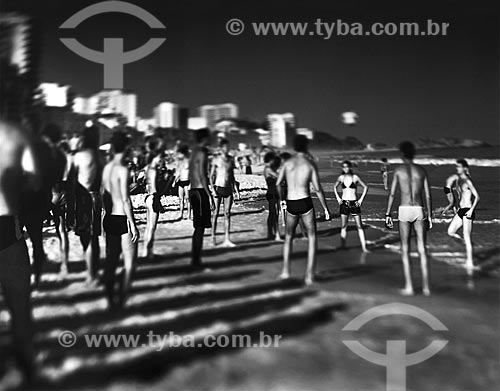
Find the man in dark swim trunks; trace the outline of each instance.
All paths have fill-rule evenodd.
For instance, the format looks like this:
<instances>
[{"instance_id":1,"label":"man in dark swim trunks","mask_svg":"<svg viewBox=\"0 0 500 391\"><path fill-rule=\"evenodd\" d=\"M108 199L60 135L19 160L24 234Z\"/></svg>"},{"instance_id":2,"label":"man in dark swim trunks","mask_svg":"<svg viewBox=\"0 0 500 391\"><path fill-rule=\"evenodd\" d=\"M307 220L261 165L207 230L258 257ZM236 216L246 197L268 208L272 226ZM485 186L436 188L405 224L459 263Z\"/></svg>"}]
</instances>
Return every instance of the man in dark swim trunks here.
<instances>
[{"instance_id":1,"label":"man in dark swim trunks","mask_svg":"<svg viewBox=\"0 0 500 391\"><path fill-rule=\"evenodd\" d=\"M221 154L215 157L212 163L211 172L209 177L214 193L214 198L216 198L216 203L215 212L212 217L212 237L213 245L216 246L216 234L217 220L222 200L224 200L224 217L225 237L222 247L233 247L236 245L229 239L231 216L231 209L233 202L233 192L235 189L235 183L234 170L235 166L234 157L229 154L229 142L225 139L220 140Z\"/></svg>"},{"instance_id":2,"label":"man in dark swim trunks","mask_svg":"<svg viewBox=\"0 0 500 391\"><path fill-rule=\"evenodd\" d=\"M294 148L297 154L285 162L279 174L278 179L276 184L278 191L282 191L281 184L285 179L287 184L286 211L286 233L284 247L284 255L283 270L280 278L289 278L290 274L290 254L292 247L292 241L299 219L304 222L308 235L309 246L308 249L308 261L305 279L305 283L309 285L314 282L314 277L316 258L317 245L316 230L316 220L312 200L310 194L311 183L325 211L325 219L329 220L330 216L322 188L320 182L317 168L313 162L309 157L308 148L308 139L302 135L297 135L294 140Z\"/></svg>"},{"instance_id":3,"label":"man in dark swim trunks","mask_svg":"<svg viewBox=\"0 0 500 391\"><path fill-rule=\"evenodd\" d=\"M77 177L75 191L75 234L79 236L85 254L85 258L88 272L87 283L96 283L98 263L100 254L99 239L101 232L102 201L100 194L102 171L102 167L99 160L99 128L95 126L84 128L82 143L82 150L76 153L73 160L73 166Z\"/></svg>"},{"instance_id":4,"label":"man in dark swim trunks","mask_svg":"<svg viewBox=\"0 0 500 391\"><path fill-rule=\"evenodd\" d=\"M106 239L106 262L104 278L107 298L110 308L123 305L130 283L137 257L137 245L139 237L139 232L135 222L129 190L130 176L129 170L124 161L125 150L129 142L127 135L122 132L115 132L112 137L111 142L114 154L113 158L103 169L103 187L104 191L103 198L106 213L103 222ZM120 289L117 297L115 293L116 280L116 270L121 252L123 252L124 268L123 278L120 284Z\"/></svg>"},{"instance_id":5,"label":"man in dark swim trunks","mask_svg":"<svg viewBox=\"0 0 500 391\"><path fill-rule=\"evenodd\" d=\"M0 285L5 305L11 317L11 328L13 336L13 345L17 361L28 382L33 374L33 338L32 309L30 299L31 292L30 281L31 268L28 252L19 221L18 216L20 206L19 201L22 190L38 191L41 187L41 179L38 172L31 140L23 131L12 125L0 123L0 186ZM1 366L7 361L4 352L0 350Z\"/></svg>"},{"instance_id":6,"label":"man in dark swim trunks","mask_svg":"<svg viewBox=\"0 0 500 391\"><path fill-rule=\"evenodd\" d=\"M196 268L201 267L201 254L203 243L204 230L211 227L211 212L215 206L213 197L209 189L208 168L208 153L207 146L210 145L210 131L207 127L195 131L195 137L196 145L192 152L189 163L189 179L191 184L190 195L190 201L193 214L193 223L194 231L192 241L192 266Z\"/></svg>"}]
</instances>

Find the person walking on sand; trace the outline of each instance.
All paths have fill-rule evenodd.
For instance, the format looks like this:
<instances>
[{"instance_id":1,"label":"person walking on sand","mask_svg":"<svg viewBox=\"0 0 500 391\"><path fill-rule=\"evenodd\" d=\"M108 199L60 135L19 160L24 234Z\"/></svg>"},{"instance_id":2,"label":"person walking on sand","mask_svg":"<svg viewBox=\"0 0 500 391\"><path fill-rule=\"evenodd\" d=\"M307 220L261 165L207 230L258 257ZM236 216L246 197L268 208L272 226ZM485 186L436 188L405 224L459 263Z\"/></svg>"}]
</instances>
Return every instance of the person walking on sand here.
<instances>
[{"instance_id":1,"label":"person walking on sand","mask_svg":"<svg viewBox=\"0 0 500 391\"><path fill-rule=\"evenodd\" d=\"M190 201L193 214L193 224L194 230L192 240L192 261L191 263L194 268L202 268L201 255L203 244L203 237L206 228L211 228L211 212L215 208L214 200L209 188L208 169L208 150L207 148L210 144L210 131L207 127L195 131L195 137L196 145L191 154L189 165L189 179L191 184L190 195Z\"/></svg>"},{"instance_id":2,"label":"person walking on sand","mask_svg":"<svg viewBox=\"0 0 500 391\"><path fill-rule=\"evenodd\" d=\"M104 278L106 294L110 308L123 305L130 285L133 272L137 258L137 244L139 237L139 232L135 220L130 195L130 171L124 161L124 157L129 140L126 134L122 132L115 132L110 141L114 155L112 160L103 169L103 200L105 211L105 216L103 222L106 240L106 260ZM119 292L115 294L116 278L116 271L121 253L123 253L124 270Z\"/></svg>"},{"instance_id":3,"label":"person walking on sand","mask_svg":"<svg viewBox=\"0 0 500 391\"><path fill-rule=\"evenodd\" d=\"M325 219L329 220L330 216L322 187L320 182L317 168L308 156L308 138L302 135L297 135L294 140L294 147L296 154L284 163L283 167L279 173L276 185L278 192L282 190L281 184L286 180L287 185L286 208L286 231L283 254L283 267L280 278L286 279L290 277L290 257L292 249L293 238L299 220L303 221L307 231L308 237L308 260L305 278L306 285L313 284L315 270L317 245L316 228L316 218L310 193L310 187L311 183L317 195L325 212Z\"/></svg>"},{"instance_id":4,"label":"person walking on sand","mask_svg":"<svg viewBox=\"0 0 500 391\"><path fill-rule=\"evenodd\" d=\"M368 252L366 244L365 234L361 218L361 206L368 191L368 186L363 182L359 176L353 173L352 164L351 162L346 160L342 164L343 174L338 177L334 187L336 198L340 206L341 224L341 248L345 248L347 236L347 228L350 214L354 217L356 223L363 252ZM363 191L361 197L358 199L356 194L358 185L363 186ZM337 189L340 185L342 188L342 198L339 194Z\"/></svg>"},{"instance_id":5,"label":"person walking on sand","mask_svg":"<svg viewBox=\"0 0 500 391\"><path fill-rule=\"evenodd\" d=\"M456 161L457 178L456 183L459 198L458 203L458 209L449 226L447 232L450 236L461 239L457 232L461 228L463 228L463 238L465 242L466 250L466 268L470 270L474 270L472 234L473 222L475 218L475 210L480 199L480 197L472 181L469 169L469 165L465 159L460 159Z\"/></svg>"},{"instance_id":6,"label":"person walking on sand","mask_svg":"<svg viewBox=\"0 0 500 391\"><path fill-rule=\"evenodd\" d=\"M212 217L212 240L214 247L216 244L216 231L218 215L222 200L224 203L224 219L225 237L222 247L234 247L235 245L230 239L231 208L233 203L233 193L235 190L235 178L234 173L235 165L233 156L229 154L229 143L227 139L222 139L220 142L221 153L213 159L209 178L213 191L213 195L216 200L215 211Z\"/></svg>"},{"instance_id":7,"label":"person walking on sand","mask_svg":"<svg viewBox=\"0 0 500 391\"><path fill-rule=\"evenodd\" d=\"M411 275L410 258L410 244L412 227L415 231L417 240L417 248L420 259L422 278L422 293L427 296L431 294L429 282L428 264L426 244L426 226L425 219L428 218L428 229L432 229L432 204L429 181L426 172L423 167L416 165L413 160L417 150L411 142L406 141L401 143L399 147L404 163L395 169L386 212L386 225L392 228L393 224L391 213L396 191L399 186L401 194L401 200L398 213L402 258L405 281L405 287L400 291L402 295L414 295L414 289Z\"/></svg>"},{"instance_id":8,"label":"person walking on sand","mask_svg":"<svg viewBox=\"0 0 500 391\"><path fill-rule=\"evenodd\" d=\"M189 219L191 215L191 209L189 199L189 188L190 184L189 177L189 147L186 145L182 145L178 147L177 156L177 165L175 173L175 179L172 186L178 185L178 194L180 207L180 211L179 220L182 220L184 217L184 212L185 202L187 205L187 214Z\"/></svg>"}]
</instances>

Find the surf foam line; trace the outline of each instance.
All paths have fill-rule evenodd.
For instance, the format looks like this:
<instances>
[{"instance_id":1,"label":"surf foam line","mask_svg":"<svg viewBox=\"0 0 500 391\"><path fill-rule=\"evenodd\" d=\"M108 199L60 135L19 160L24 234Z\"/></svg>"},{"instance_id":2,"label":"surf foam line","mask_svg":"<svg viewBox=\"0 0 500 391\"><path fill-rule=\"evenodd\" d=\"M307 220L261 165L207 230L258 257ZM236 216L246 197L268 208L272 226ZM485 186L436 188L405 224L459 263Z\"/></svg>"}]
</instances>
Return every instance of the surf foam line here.
<instances>
[{"instance_id":1,"label":"surf foam line","mask_svg":"<svg viewBox=\"0 0 500 391\"><path fill-rule=\"evenodd\" d=\"M433 165L437 166L446 165L456 165L456 159L450 158L436 158L418 157L414 159L415 164L426 165ZM470 166L485 167L500 167L500 159L488 159L468 158L467 161ZM360 163L372 163L381 164L380 159L368 158L363 158L359 159L352 159L353 162ZM403 163L402 159L398 158L388 158L388 164L401 164ZM344 160L334 158L329 160L332 162L340 163Z\"/></svg>"},{"instance_id":2,"label":"surf foam line","mask_svg":"<svg viewBox=\"0 0 500 391\"><path fill-rule=\"evenodd\" d=\"M500 224L500 219L494 219L490 220L474 220L474 224L480 224L484 225L495 224ZM366 221L375 222L385 222L385 218L367 217L362 217L363 222L368 222ZM443 223L447 224L451 222L451 218L443 219L445 218L434 218L432 223ZM393 221L399 221L398 219L394 218L393 217ZM372 226L373 228L377 228L376 226Z\"/></svg>"}]
</instances>

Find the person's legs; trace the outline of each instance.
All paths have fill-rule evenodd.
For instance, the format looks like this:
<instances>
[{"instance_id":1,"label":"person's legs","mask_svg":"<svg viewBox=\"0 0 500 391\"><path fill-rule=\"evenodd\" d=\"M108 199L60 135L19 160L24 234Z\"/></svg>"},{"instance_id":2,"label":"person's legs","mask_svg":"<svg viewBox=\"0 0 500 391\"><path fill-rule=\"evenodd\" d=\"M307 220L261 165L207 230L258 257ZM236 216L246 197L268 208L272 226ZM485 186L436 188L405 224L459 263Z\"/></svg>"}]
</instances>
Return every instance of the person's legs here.
<instances>
[{"instance_id":1,"label":"person's legs","mask_svg":"<svg viewBox=\"0 0 500 391\"><path fill-rule=\"evenodd\" d=\"M108 301L109 307L113 307L115 303L115 295L116 275L115 277L116 269L118 264L121 251L121 239L119 235L108 233L107 232L105 236L106 242L106 258L104 276L104 282L106 294Z\"/></svg>"},{"instance_id":2,"label":"person's legs","mask_svg":"<svg viewBox=\"0 0 500 391\"><path fill-rule=\"evenodd\" d=\"M205 229L200 227L194 229L194 231L192 239L192 266L201 266L201 252L202 250L204 233Z\"/></svg>"},{"instance_id":3,"label":"person's legs","mask_svg":"<svg viewBox=\"0 0 500 391\"><path fill-rule=\"evenodd\" d=\"M280 204L278 199L275 199L274 206L274 224L275 240L278 241L282 241L282 238L280 234L279 226L279 222Z\"/></svg>"},{"instance_id":4,"label":"person's legs","mask_svg":"<svg viewBox=\"0 0 500 391\"><path fill-rule=\"evenodd\" d=\"M457 233L457 231L462 227L463 221L462 223L462 218L456 214L453 218L448 228L447 233L450 236L458 239L462 239Z\"/></svg>"},{"instance_id":5,"label":"person's legs","mask_svg":"<svg viewBox=\"0 0 500 391\"><path fill-rule=\"evenodd\" d=\"M417 243L417 247L420 259L421 266L422 280L422 291L424 295L429 296L430 294L429 276L428 263L426 244L426 230L425 225L423 220L419 220L414 223L414 227L416 234Z\"/></svg>"},{"instance_id":6,"label":"person's legs","mask_svg":"<svg viewBox=\"0 0 500 391\"><path fill-rule=\"evenodd\" d=\"M214 213L212 216L212 233L211 233L213 245L215 246L216 244L216 233L217 221L220 209L221 201L222 203L222 198L217 196L216 201L216 205Z\"/></svg>"},{"instance_id":7,"label":"person's legs","mask_svg":"<svg viewBox=\"0 0 500 391\"><path fill-rule=\"evenodd\" d=\"M178 189L178 196L180 207L180 214L179 219L182 220L183 218L184 210L185 196L184 192L184 188L183 186L179 186Z\"/></svg>"},{"instance_id":8,"label":"person's legs","mask_svg":"<svg viewBox=\"0 0 500 391\"><path fill-rule=\"evenodd\" d=\"M472 233L473 223L472 219L468 219L467 217L463 217L463 233L466 249L466 266L469 270L474 268L473 256L473 252Z\"/></svg>"},{"instance_id":9,"label":"person's legs","mask_svg":"<svg viewBox=\"0 0 500 391\"><path fill-rule=\"evenodd\" d=\"M61 215L57 222L58 230L60 238L61 256L62 265L61 266L61 273L64 277L64 275L68 274L69 250L69 243L68 232L66 226L66 220L64 215Z\"/></svg>"},{"instance_id":10,"label":"person's legs","mask_svg":"<svg viewBox=\"0 0 500 391\"><path fill-rule=\"evenodd\" d=\"M230 233L231 213L231 209L233 202L233 197L232 193L229 197L225 197L224 200L224 218L225 234L225 238L223 244L224 246L229 247L234 247L235 245L230 239Z\"/></svg>"},{"instance_id":11,"label":"person's legs","mask_svg":"<svg viewBox=\"0 0 500 391\"><path fill-rule=\"evenodd\" d=\"M191 204L189 194L189 186L186 186L185 189L185 195L187 206L188 219L192 218L191 217Z\"/></svg>"},{"instance_id":12,"label":"person's legs","mask_svg":"<svg viewBox=\"0 0 500 391\"><path fill-rule=\"evenodd\" d=\"M314 209L311 209L310 211L301 216L304 223L308 237L308 260L305 278L305 282L308 286L314 282L314 277L316 261L317 242L316 231L316 221Z\"/></svg>"},{"instance_id":13,"label":"person's legs","mask_svg":"<svg viewBox=\"0 0 500 391\"><path fill-rule=\"evenodd\" d=\"M132 243L130 232L125 234L121 235L121 244L123 253L124 269L123 278L120 295L121 297L120 301L123 306L124 303L131 284L132 279L136 264L137 254L137 243Z\"/></svg>"},{"instance_id":14,"label":"person's legs","mask_svg":"<svg viewBox=\"0 0 500 391\"><path fill-rule=\"evenodd\" d=\"M401 248L403 267L405 282L405 288L400 291L403 295L413 295L414 293L411 275L410 260L410 255L411 223L407 222L399 221L399 227L401 243Z\"/></svg>"},{"instance_id":15,"label":"person's legs","mask_svg":"<svg viewBox=\"0 0 500 391\"><path fill-rule=\"evenodd\" d=\"M346 247L347 229L349 216L344 214L341 214L341 231L340 235L341 241L340 248L344 248Z\"/></svg>"},{"instance_id":16,"label":"person's legs","mask_svg":"<svg viewBox=\"0 0 500 391\"><path fill-rule=\"evenodd\" d=\"M388 190L388 173L383 173L383 181L384 189L387 190Z\"/></svg>"},{"instance_id":17,"label":"person's legs","mask_svg":"<svg viewBox=\"0 0 500 391\"><path fill-rule=\"evenodd\" d=\"M280 278L286 279L290 277L290 256L292 249L293 238L298 223L299 217L291 214L289 212L285 212L286 214L286 226L285 231L286 231L284 244L283 255L283 265L282 272Z\"/></svg>"},{"instance_id":18,"label":"person's legs","mask_svg":"<svg viewBox=\"0 0 500 391\"><path fill-rule=\"evenodd\" d=\"M275 200L273 199L269 199L268 202L269 211L267 221L267 239L273 239L273 238L275 234L274 228L275 226L274 222L275 206L274 207Z\"/></svg>"},{"instance_id":19,"label":"person's legs","mask_svg":"<svg viewBox=\"0 0 500 391\"><path fill-rule=\"evenodd\" d=\"M27 214L25 218L25 224L27 231L32 243L33 251L33 273L35 277L35 283L37 284L40 282L45 255L43 247L43 237L42 233L43 229L43 223L44 217L42 212L34 211Z\"/></svg>"},{"instance_id":20,"label":"person's legs","mask_svg":"<svg viewBox=\"0 0 500 391\"><path fill-rule=\"evenodd\" d=\"M362 223L361 216L359 215L355 215L354 218L357 226L359 238L361 243L362 251L365 252L370 252L367 250L365 234Z\"/></svg>"},{"instance_id":21,"label":"person's legs","mask_svg":"<svg viewBox=\"0 0 500 391\"><path fill-rule=\"evenodd\" d=\"M26 243L22 239L13 244L0 252L0 283L6 306L11 316L11 328L13 335L13 342L18 362L28 381L30 380L33 373L33 355L34 351L33 342L33 326L31 301L31 289L30 282L31 268Z\"/></svg>"},{"instance_id":22,"label":"person's legs","mask_svg":"<svg viewBox=\"0 0 500 391\"><path fill-rule=\"evenodd\" d=\"M95 277L95 271L91 246L91 238L90 234L86 233L80 233L80 241L82 245L85 260L87 269L87 275L86 282L89 283L93 281Z\"/></svg>"},{"instance_id":23,"label":"person's legs","mask_svg":"<svg viewBox=\"0 0 500 391\"><path fill-rule=\"evenodd\" d=\"M148 196L146 200L147 216L147 221L145 233L145 237L146 257L149 258L154 257L153 247L154 245L154 236L158 221L159 217L159 213L153 210L153 202L154 196Z\"/></svg>"}]
</instances>

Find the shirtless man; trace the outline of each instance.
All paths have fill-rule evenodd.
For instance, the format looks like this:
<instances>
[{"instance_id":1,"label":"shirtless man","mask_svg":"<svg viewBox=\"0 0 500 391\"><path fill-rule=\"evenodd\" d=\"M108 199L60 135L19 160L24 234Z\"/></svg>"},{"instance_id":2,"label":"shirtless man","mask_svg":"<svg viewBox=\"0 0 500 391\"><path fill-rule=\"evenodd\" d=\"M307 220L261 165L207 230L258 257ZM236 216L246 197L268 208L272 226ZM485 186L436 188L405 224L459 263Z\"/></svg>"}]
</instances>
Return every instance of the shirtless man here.
<instances>
[{"instance_id":1,"label":"shirtless man","mask_svg":"<svg viewBox=\"0 0 500 391\"><path fill-rule=\"evenodd\" d=\"M30 140L26 134L15 126L0 122L0 185L0 285L5 304L11 316L11 327L16 358L28 381L31 379L33 368L32 309L30 299L31 292L30 283L31 266L27 249L20 226L18 215L20 206L19 201L22 190L31 190L36 191L41 188L41 183L36 166L34 154ZM2 362L6 356L1 351Z\"/></svg>"},{"instance_id":2,"label":"shirtless man","mask_svg":"<svg viewBox=\"0 0 500 391\"><path fill-rule=\"evenodd\" d=\"M215 212L212 217L212 237L213 245L216 246L216 234L217 220L222 200L224 200L224 217L225 237L222 247L235 247L234 243L230 241L229 234L230 233L231 209L233 202L233 193L235 190L235 181L234 172L235 166L234 157L229 154L229 143L227 139L220 140L221 154L215 158L212 163L210 175L209 177L213 191L213 195L216 200Z\"/></svg>"},{"instance_id":3,"label":"shirtless man","mask_svg":"<svg viewBox=\"0 0 500 391\"><path fill-rule=\"evenodd\" d=\"M175 175L175 179L172 186L178 185L178 192L180 207L180 213L179 220L182 220L184 217L184 211L185 201L187 204L188 219L191 215L191 209L189 201L189 188L190 184L189 179L189 147L186 145L182 145L178 147L177 165Z\"/></svg>"},{"instance_id":4,"label":"shirtless man","mask_svg":"<svg viewBox=\"0 0 500 391\"><path fill-rule=\"evenodd\" d=\"M103 201L106 213L103 222L106 239L106 262L104 278L107 298L110 308L123 305L130 283L137 257L137 243L140 235L135 222L129 190L130 174L128 167L124 162L124 156L129 140L126 134L122 132L114 132L111 141L114 157L103 169ZM123 252L124 269L123 278L117 298L115 294L116 276L115 274L119 259L121 252Z\"/></svg>"},{"instance_id":5,"label":"shirtless man","mask_svg":"<svg viewBox=\"0 0 500 391\"><path fill-rule=\"evenodd\" d=\"M75 234L79 236L84 251L88 274L87 283L96 283L98 264L100 255L99 238L101 231L101 225L102 203L100 193L102 169L99 159L99 129L95 126L84 128L82 143L82 150L75 154L73 160L73 165L76 177L75 194Z\"/></svg>"},{"instance_id":6,"label":"shirtless man","mask_svg":"<svg viewBox=\"0 0 500 391\"><path fill-rule=\"evenodd\" d=\"M290 278L290 255L292 248L292 242L299 219L303 221L307 231L308 237L308 261L305 279L305 283L309 285L314 282L314 277L316 258L317 245L316 230L316 222L313 204L310 194L310 185L312 182L313 188L317 195L325 212L325 219L329 220L330 216L315 164L311 160L308 155L308 139L302 135L297 135L294 140L294 147L296 154L285 162L279 173L276 186L281 195L281 199L284 199L281 185L285 179L287 184L286 207L286 231L283 256L284 256L283 269L280 278Z\"/></svg>"},{"instance_id":7,"label":"shirtless man","mask_svg":"<svg viewBox=\"0 0 500 391\"><path fill-rule=\"evenodd\" d=\"M474 269L473 259L472 230L473 221L475 217L475 210L480 198L478 193L471 179L469 171L469 165L465 159L459 159L456 163L457 174L456 177L456 185L458 190L459 200L459 207L448 228L447 234L455 238L462 239L456 232L463 226L463 237L466 247L466 254L467 258L466 263L466 268L470 270Z\"/></svg>"},{"instance_id":8,"label":"shirtless man","mask_svg":"<svg viewBox=\"0 0 500 391\"><path fill-rule=\"evenodd\" d=\"M147 211L146 219L147 217L144 242L145 246L145 257L150 259L154 258L154 253L153 249L154 243L154 238L160 213L165 211L161 203L161 195L157 187L159 181L160 169L163 163L162 158L163 146L157 141L152 141L149 145L150 152L148 164L146 167L146 186L148 194L145 199L145 203Z\"/></svg>"},{"instance_id":9,"label":"shirtless man","mask_svg":"<svg viewBox=\"0 0 500 391\"><path fill-rule=\"evenodd\" d=\"M432 208L430 188L426 171L420 166L413 163L416 150L412 143L407 141L400 144L399 148L403 158L404 164L399 166L395 169L386 212L386 225L390 227L393 226L391 212L394 201L395 193L398 186L401 192L401 201L398 214L401 245L402 258L405 280L405 288L400 291L402 295L414 295L413 283L411 278L410 257L410 251L411 231L413 226L416 233L417 243L417 247L421 262L422 282L423 295L430 295L427 254L426 251L426 226L425 219L428 218L428 229L431 229L433 224L432 217ZM425 208L424 201L422 192L425 197Z\"/></svg>"},{"instance_id":10,"label":"shirtless man","mask_svg":"<svg viewBox=\"0 0 500 391\"><path fill-rule=\"evenodd\" d=\"M210 143L210 131L207 127L195 131L195 137L196 145L192 152L189 163L189 179L191 184L190 195L190 201L193 214L193 223L194 231L192 239L192 266L196 268L201 268L201 254L203 243L204 230L211 227L211 211L214 210L214 199L209 189L208 168L208 152L207 147Z\"/></svg>"}]
</instances>

